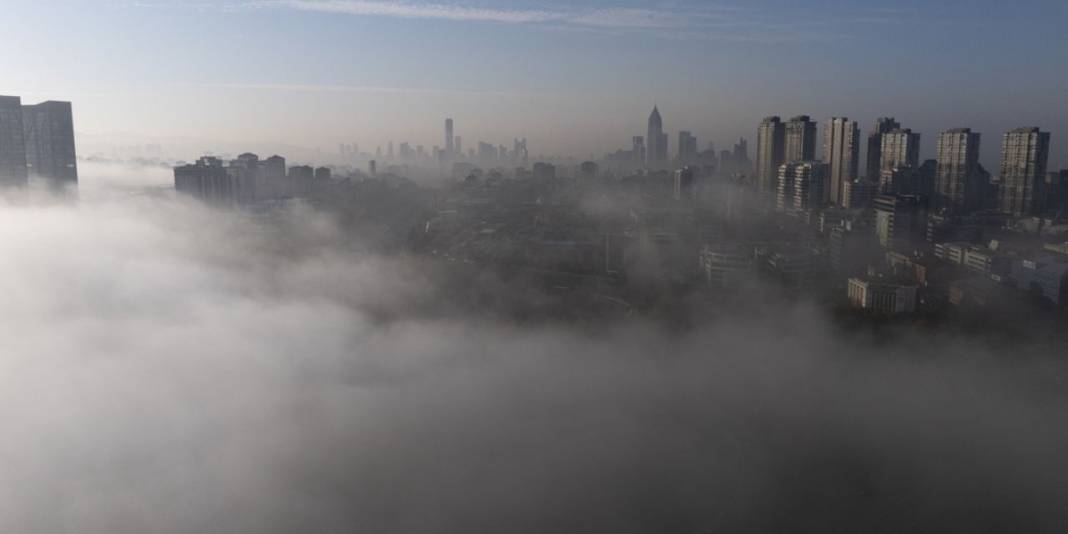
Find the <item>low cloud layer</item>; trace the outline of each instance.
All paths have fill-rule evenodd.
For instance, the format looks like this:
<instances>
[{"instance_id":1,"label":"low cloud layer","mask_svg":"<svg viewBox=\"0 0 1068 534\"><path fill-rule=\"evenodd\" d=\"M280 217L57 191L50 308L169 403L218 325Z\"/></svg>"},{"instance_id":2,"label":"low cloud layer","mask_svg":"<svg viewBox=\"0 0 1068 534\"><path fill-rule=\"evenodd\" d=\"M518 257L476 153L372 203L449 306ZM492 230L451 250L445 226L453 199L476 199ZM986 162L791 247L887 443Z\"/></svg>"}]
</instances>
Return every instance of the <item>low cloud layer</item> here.
<instances>
[{"instance_id":1,"label":"low cloud layer","mask_svg":"<svg viewBox=\"0 0 1068 534\"><path fill-rule=\"evenodd\" d=\"M835 532L1060 531L1067 521L1068 492L1065 366L1050 348L1034 347L1012 355L996 355L974 340L903 335L891 345L841 333L813 307L794 305L679 332L634 320L592 331L549 324L523 327L460 307L425 305L457 293L413 258L371 256L326 217L302 209L268 221L221 213L162 194L105 194L90 188L79 204L0 205L0 408L0 531L109 533L270 532Z\"/></svg>"}]
</instances>

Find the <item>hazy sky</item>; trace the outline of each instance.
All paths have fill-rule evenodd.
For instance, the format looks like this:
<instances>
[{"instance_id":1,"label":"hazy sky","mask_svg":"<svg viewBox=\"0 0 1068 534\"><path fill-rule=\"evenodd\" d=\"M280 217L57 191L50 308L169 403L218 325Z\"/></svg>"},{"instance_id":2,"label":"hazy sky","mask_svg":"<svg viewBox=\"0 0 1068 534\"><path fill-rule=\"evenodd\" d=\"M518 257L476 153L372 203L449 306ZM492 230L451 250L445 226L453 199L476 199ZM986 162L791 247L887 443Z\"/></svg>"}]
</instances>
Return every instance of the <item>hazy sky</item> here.
<instances>
[{"instance_id":1,"label":"hazy sky","mask_svg":"<svg viewBox=\"0 0 1068 534\"><path fill-rule=\"evenodd\" d=\"M441 121L452 115L468 147L480 139L509 145L514 136L530 137L531 152L583 156L628 146L630 135L641 133L650 107L660 104L674 151L675 131L686 128L721 145L740 135L755 139L756 124L763 115L851 116L867 130L875 116L891 115L924 134L924 157L933 157L934 133L949 127L970 126L984 133L984 162L996 164L1000 132L1011 127L1036 124L1054 133L1053 165L1068 164L1068 36L1068 4L1062 0L822 1L755 0L640 2L617 0L586 2L271 0L6 0L3 15L8 53L0 54L1 94L21 94L29 100L72 99L83 147L95 141L190 138L207 150L216 142L289 143L334 152L339 142L357 142L367 151L391 139L430 146L442 143Z\"/></svg>"}]
</instances>

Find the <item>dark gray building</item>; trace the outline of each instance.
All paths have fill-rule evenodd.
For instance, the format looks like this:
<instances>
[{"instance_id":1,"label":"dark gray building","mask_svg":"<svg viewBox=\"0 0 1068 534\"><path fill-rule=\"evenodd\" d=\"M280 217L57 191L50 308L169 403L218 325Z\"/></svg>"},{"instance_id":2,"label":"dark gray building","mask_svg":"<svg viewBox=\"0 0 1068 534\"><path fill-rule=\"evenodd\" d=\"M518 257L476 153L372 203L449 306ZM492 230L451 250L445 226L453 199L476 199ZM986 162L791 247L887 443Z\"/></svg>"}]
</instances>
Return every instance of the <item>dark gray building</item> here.
<instances>
[{"instance_id":1,"label":"dark gray building","mask_svg":"<svg viewBox=\"0 0 1068 534\"><path fill-rule=\"evenodd\" d=\"M999 204L1000 212L1017 216L1036 214L1041 210L1045 177L1049 153L1050 134L1035 127L1013 129L1003 135L1002 161L1000 175Z\"/></svg>"},{"instance_id":2,"label":"dark gray building","mask_svg":"<svg viewBox=\"0 0 1068 534\"><path fill-rule=\"evenodd\" d=\"M785 138L785 127L778 116L770 116L763 119L758 129L757 146L756 179L757 190L767 194L775 194L777 187L779 169L784 162Z\"/></svg>"},{"instance_id":3,"label":"dark gray building","mask_svg":"<svg viewBox=\"0 0 1068 534\"><path fill-rule=\"evenodd\" d=\"M27 186L28 178L26 155L26 148L23 127L23 109L20 97L6 96L0 96L0 185L7 186Z\"/></svg>"},{"instance_id":4,"label":"dark gray building","mask_svg":"<svg viewBox=\"0 0 1068 534\"><path fill-rule=\"evenodd\" d=\"M880 166L876 174L870 177L874 178L880 176L881 172L898 167L910 167L915 168L919 166L919 155L921 135L910 130L897 128L882 135L882 145L880 151Z\"/></svg>"},{"instance_id":5,"label":"dark gray building","mask_svg":"<svg viewBox=\"0 0 1068 534\"><path fill-rule=\"evenodd\" d=\"M816 160L817 124L806 115L792 117L785 125L785 137L784 162L812 161Z\"/></svg>"},{"instance_id":6,"label":"dark gray building","mask_svg":"<svg viewBox=\"0 0 1068 534\"><path fill-rule=\"evenodd\" d=\"M980 134L972 131L968 128L957 128L942 132L938 140L938 153L935 192L938 207L947 209L955 213L965 213L981 207L983 186L979 164Z\"/></svg>"},{"instance_id":7,"label":"dark gray building","mask_svg":"<svg viewBox=\"0 0 1068 534\"><path fill-rule=\"evenodd\" d=\"M655 105L654 109L650 115L647 126L647 141L648 139L646 165L649 169L660 169L666 166L668 158L668 145L667 134L664 133L662 117Z\"/></svg>"},{"instance_id":8,"label":"dark gray building","mask_svg":"<svg viewBox=\"0 0 1068 534\"><path fill-rule=\"evenodd\" d=\"M72 107L70 102L48 101L35 105L23 106L22 117L28 173L31 178L40 180L50 186L59 188L78 184L78 174L73 124Z\"/></svg>"}]
</instances>

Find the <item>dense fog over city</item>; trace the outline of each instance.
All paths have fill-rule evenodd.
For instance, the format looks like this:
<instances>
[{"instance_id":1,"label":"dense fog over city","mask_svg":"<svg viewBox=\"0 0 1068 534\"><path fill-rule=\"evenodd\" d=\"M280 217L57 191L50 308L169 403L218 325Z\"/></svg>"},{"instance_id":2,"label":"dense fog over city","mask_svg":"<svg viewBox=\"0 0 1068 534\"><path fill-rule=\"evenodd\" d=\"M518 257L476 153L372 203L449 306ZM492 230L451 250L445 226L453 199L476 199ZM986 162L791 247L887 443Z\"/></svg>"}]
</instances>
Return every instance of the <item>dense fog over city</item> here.
<instances>
[{"instance_id":1,"label":"dense fog over city","mask_svg":"<svg viewBox=\"0 0 1068 534\"><path fill-rule=\"evenodd\" d=\"M0 17L0 251L0 534L334 534L1064 533L1068 528L1068 84L1065 0L221 0L4 0Z\"/></svg>"},{"instance_id":2,"label":"dense fog over city","mask_svg":"<svg viewBox=\"0 0 1068 534\"><path fill-rule=\"evenodd\" d=\"M15 532L152 533L209 532L828 532L1057 532L1065 526L1068 476L1063 468L1068 432L1064 425L1066 367L1057 337L1002 342L955 332L892 327L845 331L820 307L803 299L782 299L774 306L741 306L691 326L635 313L593 323L528 319L508 308L555 296L479 268L469 275L448 274L440 263L375 246L328 214L298 204L267 217L209 207L164 188L168 174L149 169L83 164L79 198L19 197L0 206L0 292L7 296L0 317L0 459L0 530ZM510 304L504 292L530 295Z\"/></svg>"}]
</instances>

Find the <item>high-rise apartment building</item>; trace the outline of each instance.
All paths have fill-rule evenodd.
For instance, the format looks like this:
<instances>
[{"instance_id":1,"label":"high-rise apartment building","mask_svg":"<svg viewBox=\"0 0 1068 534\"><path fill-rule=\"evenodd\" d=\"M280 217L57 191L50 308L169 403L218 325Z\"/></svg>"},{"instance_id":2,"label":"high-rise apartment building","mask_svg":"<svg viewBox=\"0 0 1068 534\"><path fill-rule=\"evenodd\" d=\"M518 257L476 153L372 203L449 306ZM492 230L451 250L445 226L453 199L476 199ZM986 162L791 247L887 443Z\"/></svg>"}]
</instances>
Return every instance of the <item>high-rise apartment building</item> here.
<instances>
[{"instance_id":1,"label":"high-rise apartment building","mask_svg":"<svg viewBox=\"0 0 1068 534\"><path fill-rule=\"evenodd\" d=\"M454 154L455 148L454 144L455 142L453 119L447 118L445 122L445 152L447 158L452 158Z\"/></svg>"},{"instance_id":2,"label":"high-rise apartment building","mask_svg":"<svg viewBox=\"0 0 1068 534\"><path fill-rule=\"evenodd\" d=\"M869 178L873 179L881 175L881 171L900 167L917 168L919 163L920 133L914 133L909 129L902 129L898 128L882 134L882 140L880 152L880 166L877 173Z\"/></svg>"},{"instance_id":3,"label":"high-rise apartment building","mask_svg":"<svg viewBox=\"0 0 1068 534\"><path fill-rule=\"evenodd\" d=\"M850 121L846 116L829 119L825 127L824 160L828 165L829 175L829 202L834 205L844 205L843 184L857 179L859 158L859 129L856 121Z\"/></svg>"},{"instance_id":4,"label":"high-rise apartment building","mask_svg":"<svg viewBox=\"0 0 1068 534\"><path fill-rule=\"evenodd\" d=\"M28 173L31 178L43 180L53 187L61 187L77 184L78 176L73 124L72 107L69 102L48 101L35 105L23 106L23 125Z\"/></svg>"},{"instance_id":5,"label":"high-rise apartment building","mask_svg":"<svg viewBox=\"0 0 1068 534\"><path fill-rule=\"evenodd\" d=\"M1001 212L1018 216L1036 214L1041 208L1046 171L1049 153L1050 134L1035 127L1013 129L1003 135L1002 158L1000 176L999 207Z\"/></svg>"},{"instance_id":6,"label":"high-rise apartment building","mask_svg":"<svg viewBox=\"0 0 1068 534\"><path fill-rule=\"evenodd\" d=\"M792 117L785 125L785 137L784 162L807 161L812 161L816 159L816 148L817 124L806 115Z\"/></svg>"},{"instance_id":7,"label":"high-rise apartment building","mask_svg":"<svg viewBox=\"0 0 1068 534\"><path fill-rule=\"evenodd\" d=\"M981 202L983 184L980 183L980 175L978 165L980 142L980 134L967 128L949 129L941 133L938 140L936 182L936 206L958 213L964 213L977 208Z\"/></svg>"},{"instance_id":8,"label":"high-rise apartment building","mask_svg":"<svg viewBox=\"0 0 1068 534\"><path fill-rule=\"evenodd\" d=\"M692 162L696 159L697 151L697 138L688 131L680 131L678 137L677 158L679 163L684 165Z\"/></svg>"},{"instance_id":9,"label":"high-rise apartment building","mask_svg":"<svg viewBox=\"0 0 1068 534\"><path fill-rule=\"evenodd\" d=\"M633 156L639 166L645 163L647 149L646 149L644 137L640 136L634 136L632 139L632 146Z\"/></svg>"},{"instance_id":10,"label":"high-rise apartment building","mask_svg":"<svg viewBox=\"0 0 1068 534\"><path fill-rule=\"evenodd\" d=\"M205 156L193 164L181 166L174 169L175 188L177 192L189 195L200 200L215 204L229 205L239 201L243 197L241 187L244 182L239 174L229 170L219 158Z\"/></svg>"},{"instance_id":11,"label":"high-rise apartment building","mask_svg":"<svg viewBox=\"0 0 1068 534\"><path fill-rule=\"evenodd\" d=\"M785 127L778 116L771 116L763 119L759 127L757 140L756 185L759 191L765 193L775 193L778 180L779 169L784 162L785 138Z\"/></svg>"},{"instance_id":12,"label":"high-rise apartment building","mask_svg":"<svg viewBox=\"0 0 1068 534\"><path fill-rule=\"evenodd\" d=\"M23 108L20 97L8 96L0 96L0 185L7 186L25 186L28 180L23 121Z\"/></svg>"},{"instance_id":13,"label":"high-rise apartment building","mask_svg":"<svg viewBox=\"0 0 1068 534\"><path fill-rule=\"evenodd\" d=\"M865 177L870 181L874 181L878 179L880 171L883 168L881 162L881 152L883 135L887 133L900 128L900 124L893 118L889 117L884 117L876 120L873 126L872 132L869 134L867 146L867 160Z\"/></svg>"}]
</instances>

